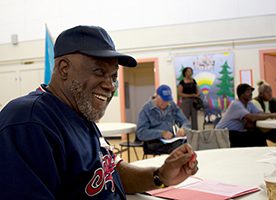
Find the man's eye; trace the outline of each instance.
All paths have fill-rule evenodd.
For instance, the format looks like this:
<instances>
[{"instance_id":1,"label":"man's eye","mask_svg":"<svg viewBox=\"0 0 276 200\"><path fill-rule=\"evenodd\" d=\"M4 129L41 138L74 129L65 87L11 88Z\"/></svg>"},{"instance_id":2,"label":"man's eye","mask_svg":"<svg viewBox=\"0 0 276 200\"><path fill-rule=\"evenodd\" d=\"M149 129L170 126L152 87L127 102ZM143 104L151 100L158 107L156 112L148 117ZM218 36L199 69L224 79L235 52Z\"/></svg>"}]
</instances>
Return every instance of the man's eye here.
<instances>
[{"instance_id":1,"label":"man's eye","mask_svg":"<svg viewBox=\"0 0 276 200\"><path fill-rule=\"evenodd\" d=\"M95 69L94 71L93 69L93 73L97 76L104 76L104 74L103 70L99 69Z\"/></svg>"},{"instance_id":2,"label":"man's eye","mask_svg":"<svg viewBox=\"0 0 276 200\"><path fill-rule=\"evenodd\" d=\"M118 77L117 73L116 75L112 75L112 78L113 82L116 82Z\"/></svg>"},{"instance_id":3,"label":"man's eye","mask_svg":"<svg viewBox=\"0 0 276 200\"><path fill-rule=\"evenodd\" d=\"M117 89L118 87L118 80L117 80L113 82L113 84Z\"/></svg>"}]
</instances>

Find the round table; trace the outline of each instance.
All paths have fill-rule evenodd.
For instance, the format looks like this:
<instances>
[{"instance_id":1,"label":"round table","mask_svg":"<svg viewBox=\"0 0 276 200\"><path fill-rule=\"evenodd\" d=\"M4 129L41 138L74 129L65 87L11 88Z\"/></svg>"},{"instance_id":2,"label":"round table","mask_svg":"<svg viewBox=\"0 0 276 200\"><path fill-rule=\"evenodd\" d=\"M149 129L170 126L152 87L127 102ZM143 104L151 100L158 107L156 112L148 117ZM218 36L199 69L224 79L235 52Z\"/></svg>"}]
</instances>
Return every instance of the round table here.
<instances>
[{"instance_id":1,"label":"round table","mask_svg":"<svg viewBox=\"0 0 276 200\"><path fill-rule=\"evenodd\" d=\"M270 119L266 120L258 120L256 124L257 127L269 129L276 129L276 120L274 119Z\"/></svg>"},{"instance_id":2,"label":"round table","mask_svg":"<svg viewBox=\"0 0 276 200\"><path fill-rule=\"evenodd\" d=\"M196 151L198 158L199 165L199 170L195 176L201 178L205 179L218 181L224 183L240 185L249 186L255 187L264 186L263 176L265 172L273 171L273 166L263 163L257 161L263 159L266 154L272 151L276 151L276 147L250 147L248 148L234 148L216 149ZM150 166L159 166L163 163L167 156L168 155L162 155L149 159L133 162L134 165L139 166L145 167ZM245 200L267 200L266 193L262 188L260 191L242 196L234 199ZM134 200L161 199L159 198L153 197L140 194L134 195L127 195L127 199Z\"/></svg>"},{"instance_id":3,"label":"round table","mask_svg":"<svg viewBox=\"0 0 276 200\"><path fill-rule=\"evenodd\" d=\"M104 137L121 136L121 134L127 134L132 133L136 131L136 124L132 123L116 122L99 122L101 123L97 123L97 125L99 129Z\"/></svg>"},{"instance_id":4,"label":"round table","mask_svg":"<svg viewBox=\"0 0 276 200\"><path fill-rule=\"evenodd\" d=\"M118 122L101 122L96 124L99 129L100 130L103 137L108 137L121 136L121 134L127 134L127 143L128 145L129 143L129 134L135 132L136 130L136 124L132 123ZM129 145L127 147L128 158L128 162L130 162L130 150Z\"/></svg>"}]
</instances>

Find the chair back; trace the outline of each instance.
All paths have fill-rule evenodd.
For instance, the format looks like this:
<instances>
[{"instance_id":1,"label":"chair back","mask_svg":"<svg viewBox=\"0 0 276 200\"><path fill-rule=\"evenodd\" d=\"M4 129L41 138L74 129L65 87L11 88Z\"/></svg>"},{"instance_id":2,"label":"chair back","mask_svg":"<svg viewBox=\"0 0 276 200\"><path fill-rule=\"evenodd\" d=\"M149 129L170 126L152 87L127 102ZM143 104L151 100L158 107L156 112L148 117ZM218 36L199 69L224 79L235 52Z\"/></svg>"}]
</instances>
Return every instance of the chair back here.
<instances>
[{"instance_id":1,"label":"chair back","mask_svg":"<svg viewBox=\"0 0 276 200\"><path fill-rule=\"evenodd\" d=\"M148 142L143 142L143 147L144 155L162 155L155 150L152 150L152 149L148 147Z\"/></svg>"},{"instance_id":2,"label":"chair back","mask_svg":"<svg viewBox=\"0 0 276 200\"><path fill-rule=\"evenodd\" d=\"M137 135L135 131L135 137L134 142L137 143L142 143L144 142L140 140Z\"/></svg>"},{"instance_id":3,"label":"chair back","mask_svg":"<svg viewBox=\"0 0 276 200\"><path fill-rule=\"evenodd\" d=\"M226 148L230 148L229 132L228 129L222 129L202 130L190 130L192 129L188 130L187 129L186 134L188 143L192 146L193 150L203 150L207 149Z\"/></svg>"},{"instance_id":4,"label":"chair back","mask_svg":"<svg viewBox=\"0 0 276 200\"><path fill-rule=\"evenodd\" d=\"M222 116L221 111L220 109L216 108L207 108L205 109L204 110L204 118L203 127L205 130L205 125L211 124L211 126L212 124L214 128L220 120Z\"/></svg>"}]
</instances>

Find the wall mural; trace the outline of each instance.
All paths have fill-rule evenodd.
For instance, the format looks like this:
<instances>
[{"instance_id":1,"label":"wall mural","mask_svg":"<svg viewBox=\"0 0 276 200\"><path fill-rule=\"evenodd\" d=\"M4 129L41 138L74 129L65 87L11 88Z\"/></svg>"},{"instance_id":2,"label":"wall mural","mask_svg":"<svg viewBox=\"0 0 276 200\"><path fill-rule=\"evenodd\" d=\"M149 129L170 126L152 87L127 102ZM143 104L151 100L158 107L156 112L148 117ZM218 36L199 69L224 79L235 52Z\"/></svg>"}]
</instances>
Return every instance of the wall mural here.
<instances>
[{"instance_id":1,"label":"wall mural","mask_svg":"<svg viewBox=\"0 0 276 200\"><path fill-rule=\"evenodd\" d=\"M174 63L175 69L177 86L181 79L183 79L182 72L183 68L190 66L194 72L193 76L197 83L200 90L201 97L204 103L204 108L219 108L220 110L224 110L228 107L230 103L234 98L234 78L233 74L234 70L234 57L233 53L225 52L226 53L196 55L192 56L176 57L174 59ZM181 101L179 98L177 102Z\"/></svg>"}]
</instances>

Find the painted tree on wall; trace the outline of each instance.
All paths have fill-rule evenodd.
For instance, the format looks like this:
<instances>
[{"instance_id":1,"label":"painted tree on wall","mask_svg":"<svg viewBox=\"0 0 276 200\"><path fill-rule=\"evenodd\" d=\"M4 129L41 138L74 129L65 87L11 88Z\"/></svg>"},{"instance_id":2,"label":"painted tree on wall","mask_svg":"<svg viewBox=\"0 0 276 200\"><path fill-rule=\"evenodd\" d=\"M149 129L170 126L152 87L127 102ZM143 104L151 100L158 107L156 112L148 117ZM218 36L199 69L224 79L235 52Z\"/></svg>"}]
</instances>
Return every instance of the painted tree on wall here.
<instances>
[{"instance_id":1,"label":"painted tree on wall","mask_svg":"<svg viewBox=\"0 0 276 200\"><path fill-rule=\"evenodd\" d=\"M177 78L178 84L182 79L183 81L183 77L182 72L184 68L184 67L182 64L181 67L179 71L180 74Z\"/></svg>"},{"instance_id":2,"label":"painted tree on wall","mask_svg":"<svg viewBox=\"0 0 276 200\"><path fill-rule=\"evenodd\" d=\"M178 73L180 74L177 78L177 86L178 84L182 79L183 81L182 69L183 71L184 67L182 64L181 67ZM180 107L182 100L183 99L178 96L177 97L177 105L179 105Z\"/></svg>"},{"instance_id":3,"label":"painted tree on wall","mask_svg":"<svg viewBox=\"0 0 276 200\"><path fill-rule=\"evenodd\" d=\"M205 108L217 108L223 110L225 110L230 103L234 98L233 87L234 89L234 80L233 76L234 66L234 54L231 52L221 52L223 53L211 54L204 54L175 57L174 61L176 76L176 85L178 85L179 81L183 79L182 72L184 66L191 66L193 70L193 76L197 83Z\"/></svg>"},{"instance_id":4,"label":"painted tree on wall","mask_svg":"<svg viewBox=\"0 0 276 200\"><path fill-rule=\"evenodd\" d=\"M221 66L222 70L218 73L221 74L220 78L217 79L220 80L220 84L215 85L219 88L219 89L217 93L218 96L221 96L222 103L223 105L223 109L226 109L228 106L230 102L229 100L228 102L228 97L234 97L233 88L233 81L234 79L232 75L231 77L232 72L229 71L230 68L227 62L226 60L225 63Z\"/></svg>"}]
</instances>

